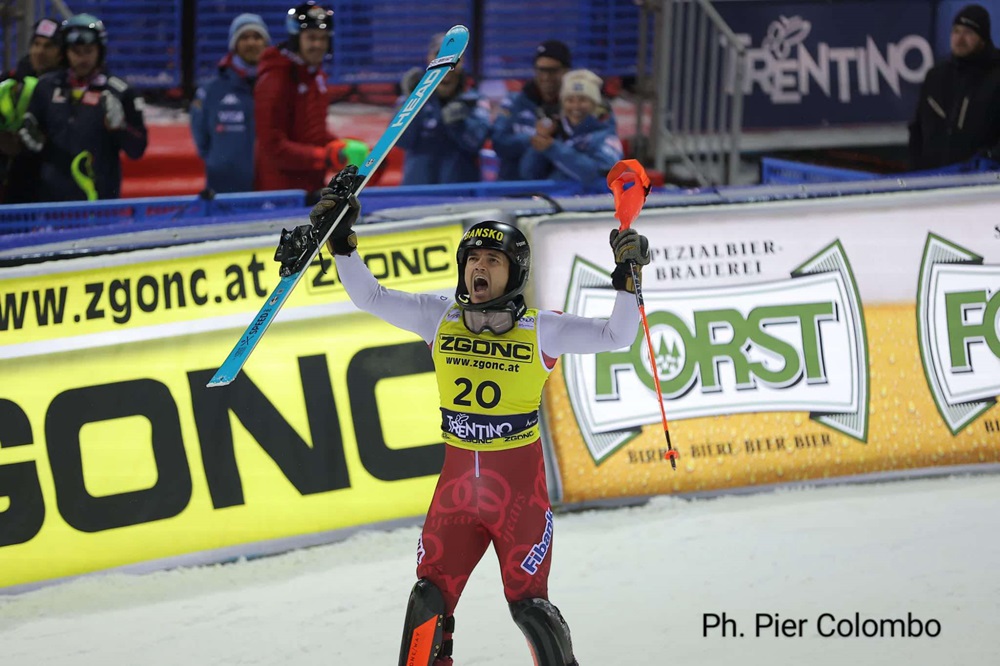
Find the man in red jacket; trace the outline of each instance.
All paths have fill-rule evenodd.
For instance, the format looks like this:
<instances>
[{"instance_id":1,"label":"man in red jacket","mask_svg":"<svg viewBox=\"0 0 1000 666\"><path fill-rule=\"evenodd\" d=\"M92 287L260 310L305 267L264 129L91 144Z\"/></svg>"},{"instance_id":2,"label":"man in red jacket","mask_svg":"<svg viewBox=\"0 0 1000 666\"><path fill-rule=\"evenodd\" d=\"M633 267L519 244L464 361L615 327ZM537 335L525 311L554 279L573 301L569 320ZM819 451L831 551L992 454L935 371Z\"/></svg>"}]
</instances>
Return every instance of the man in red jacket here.
<instances>
[{"instance_id":1,"label":"man in red jacket","mask_svg":"<svg viewBox=\"0 0 1000 666\"><path fill-rule=\"evenodd\" d=\"M360 164L369 150L363 142L335 137L327 128L326 118L330 97L330 90L322 65L332 46L333 26L333 11L320 6L310 0L289 10L285 23L290 38L283 43L265 50L261 57L254 94L256 119L255 190L303 189L312 194L325 186L327 172L339 170L348 164Z\"/></svg>"}]
</instances>

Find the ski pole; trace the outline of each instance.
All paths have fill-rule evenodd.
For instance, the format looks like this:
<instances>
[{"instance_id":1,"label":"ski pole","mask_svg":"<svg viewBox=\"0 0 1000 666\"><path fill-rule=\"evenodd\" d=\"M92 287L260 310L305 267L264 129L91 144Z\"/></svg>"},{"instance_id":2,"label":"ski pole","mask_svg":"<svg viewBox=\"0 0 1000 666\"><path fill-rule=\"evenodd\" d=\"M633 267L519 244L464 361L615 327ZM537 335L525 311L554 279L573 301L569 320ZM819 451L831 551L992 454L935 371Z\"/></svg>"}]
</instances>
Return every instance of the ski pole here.
<instances>
[{"instance_id":1,"label":"ski pole","mask_svg":"<svg viewBox=\"0 0 1000 666\"><path fill-rule=\"evenodd\" d=\"M620 222L619 231L627 230L638 215L650 190L650 181L642 165L635 159L619 161L608 173L607 182L614 195L616 216ZM638 270L635 263L630 261L629 266L642 323L664 431L668 449L665 455L669 460L673 469L676 470L676 460L679 454L672 447L659 377L659 372L644 304Z\"/></svg>"}]
</instances>

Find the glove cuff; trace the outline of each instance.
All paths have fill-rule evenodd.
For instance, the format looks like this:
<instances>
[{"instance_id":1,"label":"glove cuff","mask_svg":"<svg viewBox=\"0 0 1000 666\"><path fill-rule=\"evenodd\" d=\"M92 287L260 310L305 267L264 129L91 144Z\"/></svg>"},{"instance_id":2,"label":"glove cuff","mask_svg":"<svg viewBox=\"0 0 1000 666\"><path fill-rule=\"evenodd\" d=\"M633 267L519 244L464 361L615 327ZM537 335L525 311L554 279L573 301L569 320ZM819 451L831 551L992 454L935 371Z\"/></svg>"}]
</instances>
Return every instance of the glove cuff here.
<instances>
[{"instance_id":1,"label":"glove cuff","mask_svg":"<svg viewBox=\"0 0 1000 666\"><path fill-rule=\"evenodd\" d=\"M327 244L327 248L332 254L344 256L350 256L357 247L357 234L353 232L345 237L331 237Z\"/></svg>"},{"instance_id":2,"label":"glove cuff","mask_svg":"<svg viewBox=\"0 0 1000 666\"><path fill-rule=\"evenodd\" d=\"M635 294L636 290L632 275L630 264L617 264L614 270L611 274L613 288L618 291L624 291ZM635 265L635 272L641 287L641 265Z\"/></svg>"}]
</instances>

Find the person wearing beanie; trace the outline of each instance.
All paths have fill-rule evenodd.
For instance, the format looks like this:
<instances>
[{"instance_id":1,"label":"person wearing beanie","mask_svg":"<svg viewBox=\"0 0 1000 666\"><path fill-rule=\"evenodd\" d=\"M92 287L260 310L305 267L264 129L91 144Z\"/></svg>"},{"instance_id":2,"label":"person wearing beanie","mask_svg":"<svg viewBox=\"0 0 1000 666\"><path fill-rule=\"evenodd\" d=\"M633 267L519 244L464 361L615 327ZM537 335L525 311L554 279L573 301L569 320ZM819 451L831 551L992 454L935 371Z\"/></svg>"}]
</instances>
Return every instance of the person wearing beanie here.
<instances>
[{"instance_id":1,"label":"person wearing beanie","mask_svg":"<svg viewBox=\"0 0 1000 666\"><path fill-rule=\"evenodd\" d=\"M992 39L990 14L982 5L971 4L962 8L954 17L950 37L950 57L929 70L922 85L914 117L909 126L909 144L911 168L917 170L935 169L967 161L978 156L1000 161L1000 57Z\"/></svg>"},{"instance_id":2,"label":"person wearing beanie","mask_svg":"<svg viewBox=\"0 0 1000 666\"><path fill-rule=\"evenodd\" d=\"M616 128L603 105L601 78L589 70L580 69L567 72L562 80L560 91L561 113L557 124L546 118L539 120L519 165L521 179L547 179L572 181L580 184L585 192L606 192L606 174L623 156L622 144L616 133Z\"/></svg>"},{"instance_id":3,"label":"person wearing beanie","mask_svg":"<svg viewBox=\"0 0 1000 666\"><path fill-rule=\"evenodd\" d=\"M37 201L72 201L120 198L122 179L121 153L134 160L142 157L149 142L143 116L143 101L125 80L112 74L107 65L109 35L103 21L93 14L74 14L60 25L58 40L65 63L39 79L18 135L25 150L41 155L42 164L36 191Z\"/></svg>"},{"instance_id":4,"label":"person wearing beanie","mask_svg":"<svg viewBox=\"0 0 1000 666\"><path fill-rule=\"evenodd\" d=\"M487 103L473 86L460 63L445 75L435 92L428 100L399 139L397 145L404 153L402 185L416 185L473 182L482 180L478 154L490 134L489 108ZM425 71L425 66L408 71L401 84L403 96L398 102L402 104ZM437 56L444 33L433 36L428 48L427 63Z\"/></svg>"},{"instance_id":5,"label":"person wearing beanie","mask_svg":"<svg viewBox=\"0 0 1000 666\"><path fill-rule=\"evenodd\" d=\"M41 162L40 154L24 151L17 134L23 120L23 114L34 92L39 77L59 67L62 63L62 53L58 42L60 24L53 19L43 18L34 24L27 54L18 61L16 68L0 77L0 203L7 204L32 202L36 200L35 189L40 176Z\"/></svg>"},{"instance_id":6,"label":"person wearing beanie","mask_svg":"<svg viewBox=\"0 0 1000 666\"><path fill-rule=\"evenodd\" d=\"M547 118L554 123L558 122L560 110L559 93L563 77L572 65L571 51L565 43L555 39L544 41L537 46L533 54L534 78L524 85L521 91L509 96L503 103L494 122L492 136L492 145L500 161L498 179L503 180L520 180L520 161L528 148L538 120Z\"/></svg>"},{"instance_id":7,"label":"person wearing beanie","mask_svg":"<svg viewBox=\"0 0 1000 666\"><path fill-rule=\"evenodd\" d=\"M255 128L254 87L261 55L271 41L267 26L258 14L244 13L234 18L230 25L227 54L219 61L216 75L197 90L190 107L190 122L192 135L199 154L205 164L207 190L214 193L252 191L254 182L254 160Z\"/></svg>"}]
</instances>

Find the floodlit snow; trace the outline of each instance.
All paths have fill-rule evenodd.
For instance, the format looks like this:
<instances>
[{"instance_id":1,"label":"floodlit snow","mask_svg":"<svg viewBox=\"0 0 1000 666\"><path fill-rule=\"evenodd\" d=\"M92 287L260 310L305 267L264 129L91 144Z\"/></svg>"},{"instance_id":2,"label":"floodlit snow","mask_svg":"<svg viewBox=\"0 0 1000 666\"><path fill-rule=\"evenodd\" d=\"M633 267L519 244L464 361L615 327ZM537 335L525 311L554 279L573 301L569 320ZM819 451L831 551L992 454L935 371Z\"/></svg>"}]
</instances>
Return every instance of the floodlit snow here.
<instances>
[{"instance_id":1,"label":"floodlit snow","mask_svg":"<svg viewBox=\"0 0 1000 666\"><path fill-rule=\"evenodd\" d=\"M570 623L579 660L584 666L681 665L984 665L1000 663L1000 476L991 475L789 490L705 500L659 498L642 507L557 515L551 595ZM360 534L338 544L234 564L131 576L94 576L16 596L0 597L0 662L6 666L113 665L396 665L403 610L414 577L416 526L389 532ZM503 601L496 559L489 550L472 578L456 613L455 654L458 666L528 666L532 661ZM815 622L822 613L853 619L856 612L863 618L917 618L941 623L938 638L819 638ZM754 637L756 613L777 613L781 619L806 619L803 638ZM738 622L744 638L702 637L703 613L724 613Z\"/></svg>"}]
</instances>

